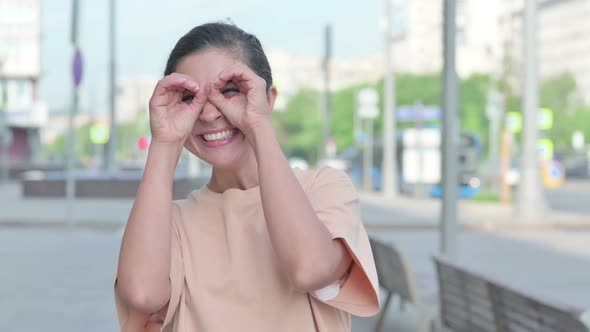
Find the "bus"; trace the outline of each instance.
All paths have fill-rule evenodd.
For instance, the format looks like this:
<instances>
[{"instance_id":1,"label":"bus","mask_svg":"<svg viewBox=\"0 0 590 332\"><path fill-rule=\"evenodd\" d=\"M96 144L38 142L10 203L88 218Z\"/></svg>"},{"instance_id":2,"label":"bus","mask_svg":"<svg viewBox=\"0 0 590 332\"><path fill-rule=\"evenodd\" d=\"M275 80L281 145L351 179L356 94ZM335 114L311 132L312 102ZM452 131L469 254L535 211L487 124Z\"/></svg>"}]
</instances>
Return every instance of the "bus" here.
<instances>
[{"instance_id":1,"label":"bus","mask_svg":"<svg viewBox=\"0 0 590 332\"><path fill-rule=\"evenodd\" d=\"M459 171L458 186L458 193L459 197L466 198L472 197L478 193L480 188L481 182L478 173L478 166L482 158L482 149L481 142L478 136L472 133L462 132L460 138L460 143L458 149L458 167ZM339 159L346 161L346 170L356 185L361 185L363 177L363 153L362 148L355 147L351 147L342 151L338 156ZM396 155L398 193L413 194L416 187L411 184L404 182L404 165L403 161L404 149L402 140L403 132L399 132L396 136L397 141L395 157ZM373 185L373 189L379 191L382 187L382 138L377 138L374 143L373 150L373 166L371 172ZM441 197L442 193L442 183L427 185L427 191L429 196L434 198Z\"/></svg>"}]
</instances>

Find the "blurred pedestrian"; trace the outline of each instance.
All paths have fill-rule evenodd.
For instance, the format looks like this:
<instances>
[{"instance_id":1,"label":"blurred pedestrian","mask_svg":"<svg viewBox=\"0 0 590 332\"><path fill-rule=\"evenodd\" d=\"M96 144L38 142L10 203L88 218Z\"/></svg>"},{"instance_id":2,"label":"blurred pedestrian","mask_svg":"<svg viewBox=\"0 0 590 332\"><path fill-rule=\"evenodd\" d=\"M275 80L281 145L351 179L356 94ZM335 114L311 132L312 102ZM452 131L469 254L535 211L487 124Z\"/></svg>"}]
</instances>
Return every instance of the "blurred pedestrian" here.
<instances>
[{"instance_id":1,"label":"blurred pedestrian","mask_svg":"<svg viewBox=\"0 0 590 332\"><path fill-rule=\"evenodd\" d=\"M361 222L358 194L346 173L329 167L313 170L292 169L282 151L270 121L270 117L277 94L272 81L271 69L258 38L229 23L211 23L195 27L179 40L169 56L163 79L158 82L149 104L152 139L144 172L122 241L115 291L119 321L123 331L344 331L350 331L350 313L362 316L374 315L379 309L377 276L367 234ZM182 200L172 201L173 175L183 147L213 166L209 183Z\"/></svg>"}]
</instances>

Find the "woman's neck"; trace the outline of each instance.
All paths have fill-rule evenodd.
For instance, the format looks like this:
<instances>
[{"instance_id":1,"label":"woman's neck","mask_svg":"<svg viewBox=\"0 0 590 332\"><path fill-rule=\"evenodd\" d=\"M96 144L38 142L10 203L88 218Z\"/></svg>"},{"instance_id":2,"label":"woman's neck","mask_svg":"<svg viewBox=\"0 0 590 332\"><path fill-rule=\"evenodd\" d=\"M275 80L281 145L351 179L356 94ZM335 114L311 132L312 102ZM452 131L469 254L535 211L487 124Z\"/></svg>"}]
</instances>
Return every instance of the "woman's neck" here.
<instances>
[{"instance_id":1,"label":"woman's neck","mask_svg":"<svg viewBox=\"0 0 590 332\"><path fill-rule=\"evenodd\" d=\"M208 185L209 189L215 192L222 193L229 189L235 189L246 190L258 186L259 183L258 178L258 168L255 156L254 156L253 152L246 160L245 162L241 163L234 169L222 169L214 167L212 171L211 177Z\"/></svg>"}]
</instances>

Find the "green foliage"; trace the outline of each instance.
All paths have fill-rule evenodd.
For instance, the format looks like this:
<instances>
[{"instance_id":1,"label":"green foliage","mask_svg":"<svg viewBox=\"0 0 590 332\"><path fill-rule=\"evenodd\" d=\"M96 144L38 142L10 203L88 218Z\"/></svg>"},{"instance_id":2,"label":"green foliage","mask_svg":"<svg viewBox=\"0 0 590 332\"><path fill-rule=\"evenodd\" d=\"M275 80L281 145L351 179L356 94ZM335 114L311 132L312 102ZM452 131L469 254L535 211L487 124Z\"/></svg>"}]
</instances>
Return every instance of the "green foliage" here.
<instances>
[{"instance_id":1,"label":"green foliage","mask_svg":"<svg viewBox=\"0 0 590 332\"><path fill-rule=\"evenodd\" d=\"M355 144L354 129L354 113L356 109L356 96L360 90L369 87L375 87L365 83L365 84L350 87L337 91L332 94L332 112L331 116L332 124L332 134L336 141L338 151ZM374 130L379 130L379 126L375 126Z\"/></svg>"},{"instance_id":2,"label":"green foliage","mask_svg":"<svg viewBox=\"0 0 590 332\"><path fill-rule=\"evenodd\" d=\"M460 82L459 92L460 94L459 108L460 124L462 131L478 134L484 142L488 140L489 134L488 119L485 113L487 98L487 94L490 88L491 81L489 76L485 75L473 75L468 78Z\"/></svg>"},{"instance_id":3,"label":"green foliage","mask_svg":"<svg viewBox=\"0 0 590 332\"><path fill-rule=\"evenodd\" d=\"M137 140L141 137L150 134L148 112L140 112L134 121L117 125L117 158L124 159L134 158L137 154ZM76 155L79 160L86 161L93 157L97 157L102 158L103 149L103 145L93 144L90 140L90 130L91 124L88 124L76 129L75 137ZM43 146L43 155L64 158L66 151L67 130L61 135L51 144Z\"/></svg>"},{"instance_id":4,"label":"green foliage","mask_svg":"<svg viewBox=\"0 0 590 332\"><path fill-rule=\"evenodd\" d=\"M287 155L301 157L313 163L317 160L319 150L323 147L321 143L322 139L322 129L319 109L320 101L320 95L317 91L309 90L302 90L290 99L283 112L275 111L272 119L275 126L278 138L282 145Z\"/></svg>"},{"instance_id":5,"label":"green foliage","mask_svg":"<svg viewBox=\"0 0 590 332\"><path fill-rule=\"evenodd\" d=\"M291 98L284 111L275 113L274 122L280 140L287 154L291 156L297 156L305 158L313 163L317 160L318 152L323 149L321 117L319 113L322 95L319 91L303 90ZM354 145L354 113L356 109L356 102L355 97L360 90L367 87L375 88L380 95L380 103L379 108L383 110L383 80L375 84L364 83L339 90L332 93L332 111L331 115L332 135L336 139L338 151ZM483 75L475 75L460 82L460 109L461 125L464 130L478 133L483 137L487 137L487 120L485 114L486 95L490 84L490 77ZM425 105L441 105L442 79L440 74L420 75L399 74L396 79L396 97L398 105L410 105L418 103ZM374 120L374 133L376 137L381 137L383 112ZM398 123L398 128L411 127L414 123Z\"/></svg>"},{"instance_id":6,"label":"green foliage","mask_svg":"<svg viewBox=\"0 0 590 332\"><path fill-rule=\"evenodd\" d=\"M572 134L576 131L582 131L586 137L590 137L590 108L584 105L578 91L576 82L572 74L568 73L562 73L543 82L540 91L540 106L552 109L554 116L554 126L545 134L554 141L556 151L569 151L571 148L571 140Z\"/></svg>"},{"instance_id":7,"label":"green foliage","mask_svg":"<svg viewBox=\"0 0 590 332\"><path fill-rule=\"evenodd\" d=\"M571 113L581 106L581 101L578 95L577 86L575 79L571 73L566 72L545 80L540 87L540 104L544 107L550 108L557 112L563 113L561 112Z\"/></svg>"},{"instance_id":8,"label":"green foliage","mask_svg":"<svg viewBox=\"0 0 590 332\"><path fill-rule=\"evenodd\" d=\"M75 130L75 153L79 160L83 160L88 159L92 151L93 145L90 141L89 136L90 125L85 125ZM58 158L65 158L67 147L67 139L68 133L66 131L55 140L52 144L44 146L42 150L42 154L46 156L52 156Z\"/></svg>"},{"instance_id":9,"label":"green foliage","mask_svg":"<svg viewBox=\"0 0 590 332\"><path fill-rule=\"evenodd\" d=\"M486 191L482 191L475 195L472 199L473 201L484 202L499 202L500 200L498 194L491 192Z\"/></svg>"},{"instance_id":10,"label":"green foliage","mask_svg":"<svg viewBox=\"0 0 590 332\"><path fill-rule=\"evenodd\" d=\"M441 75L437 73L438 74L417 75L403 74L396 76L396 99L398 105L411 105L420 102L425 105L439 105L442 92L442 80Z\"/></svg>"},{"instance_id":11,"label":"green foliage","mask_svg":"<svg viewBox=\"0 0 590 332\"><path fill-rule=\"evenodd\" d=\"M134 121L118 125L117 128L117 138L118 142L117 147L117 154L119 159L126 159L135 158L138 151L137 142L140 137L150 135L149 119L149 115L147 111L140 111Z\"/></svg>"}]
</instances>

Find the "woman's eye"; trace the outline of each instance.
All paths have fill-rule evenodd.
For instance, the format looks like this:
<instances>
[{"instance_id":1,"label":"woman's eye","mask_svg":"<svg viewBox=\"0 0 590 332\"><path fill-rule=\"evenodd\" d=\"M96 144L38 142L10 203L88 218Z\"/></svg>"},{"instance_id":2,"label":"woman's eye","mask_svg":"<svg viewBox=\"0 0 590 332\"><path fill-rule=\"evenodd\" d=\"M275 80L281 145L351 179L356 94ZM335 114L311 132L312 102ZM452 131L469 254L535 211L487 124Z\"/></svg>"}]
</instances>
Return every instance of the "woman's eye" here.
<instances>
[{"instance_id":1,"label":"woman's eye","mask_svg":"<svg viewBox=\"0 0 590 332\"><path fill-rule=\"evenodd\" d=\"M191 103L195 96L194 94L187 94L182 96L181 101L184 103Z\"/></svg>"},{"instance_id":2,"label":"woman's eye","mask_svg":"<svg viewBox=\"0 0 590 332\"><path fill-rule=\"evenodd\" d=\"M224 96L229 98L230 97L234 96L240 93L240 90L237 88L226 88L221 91L221 92Z\"/></svg>"}]
</instances>

